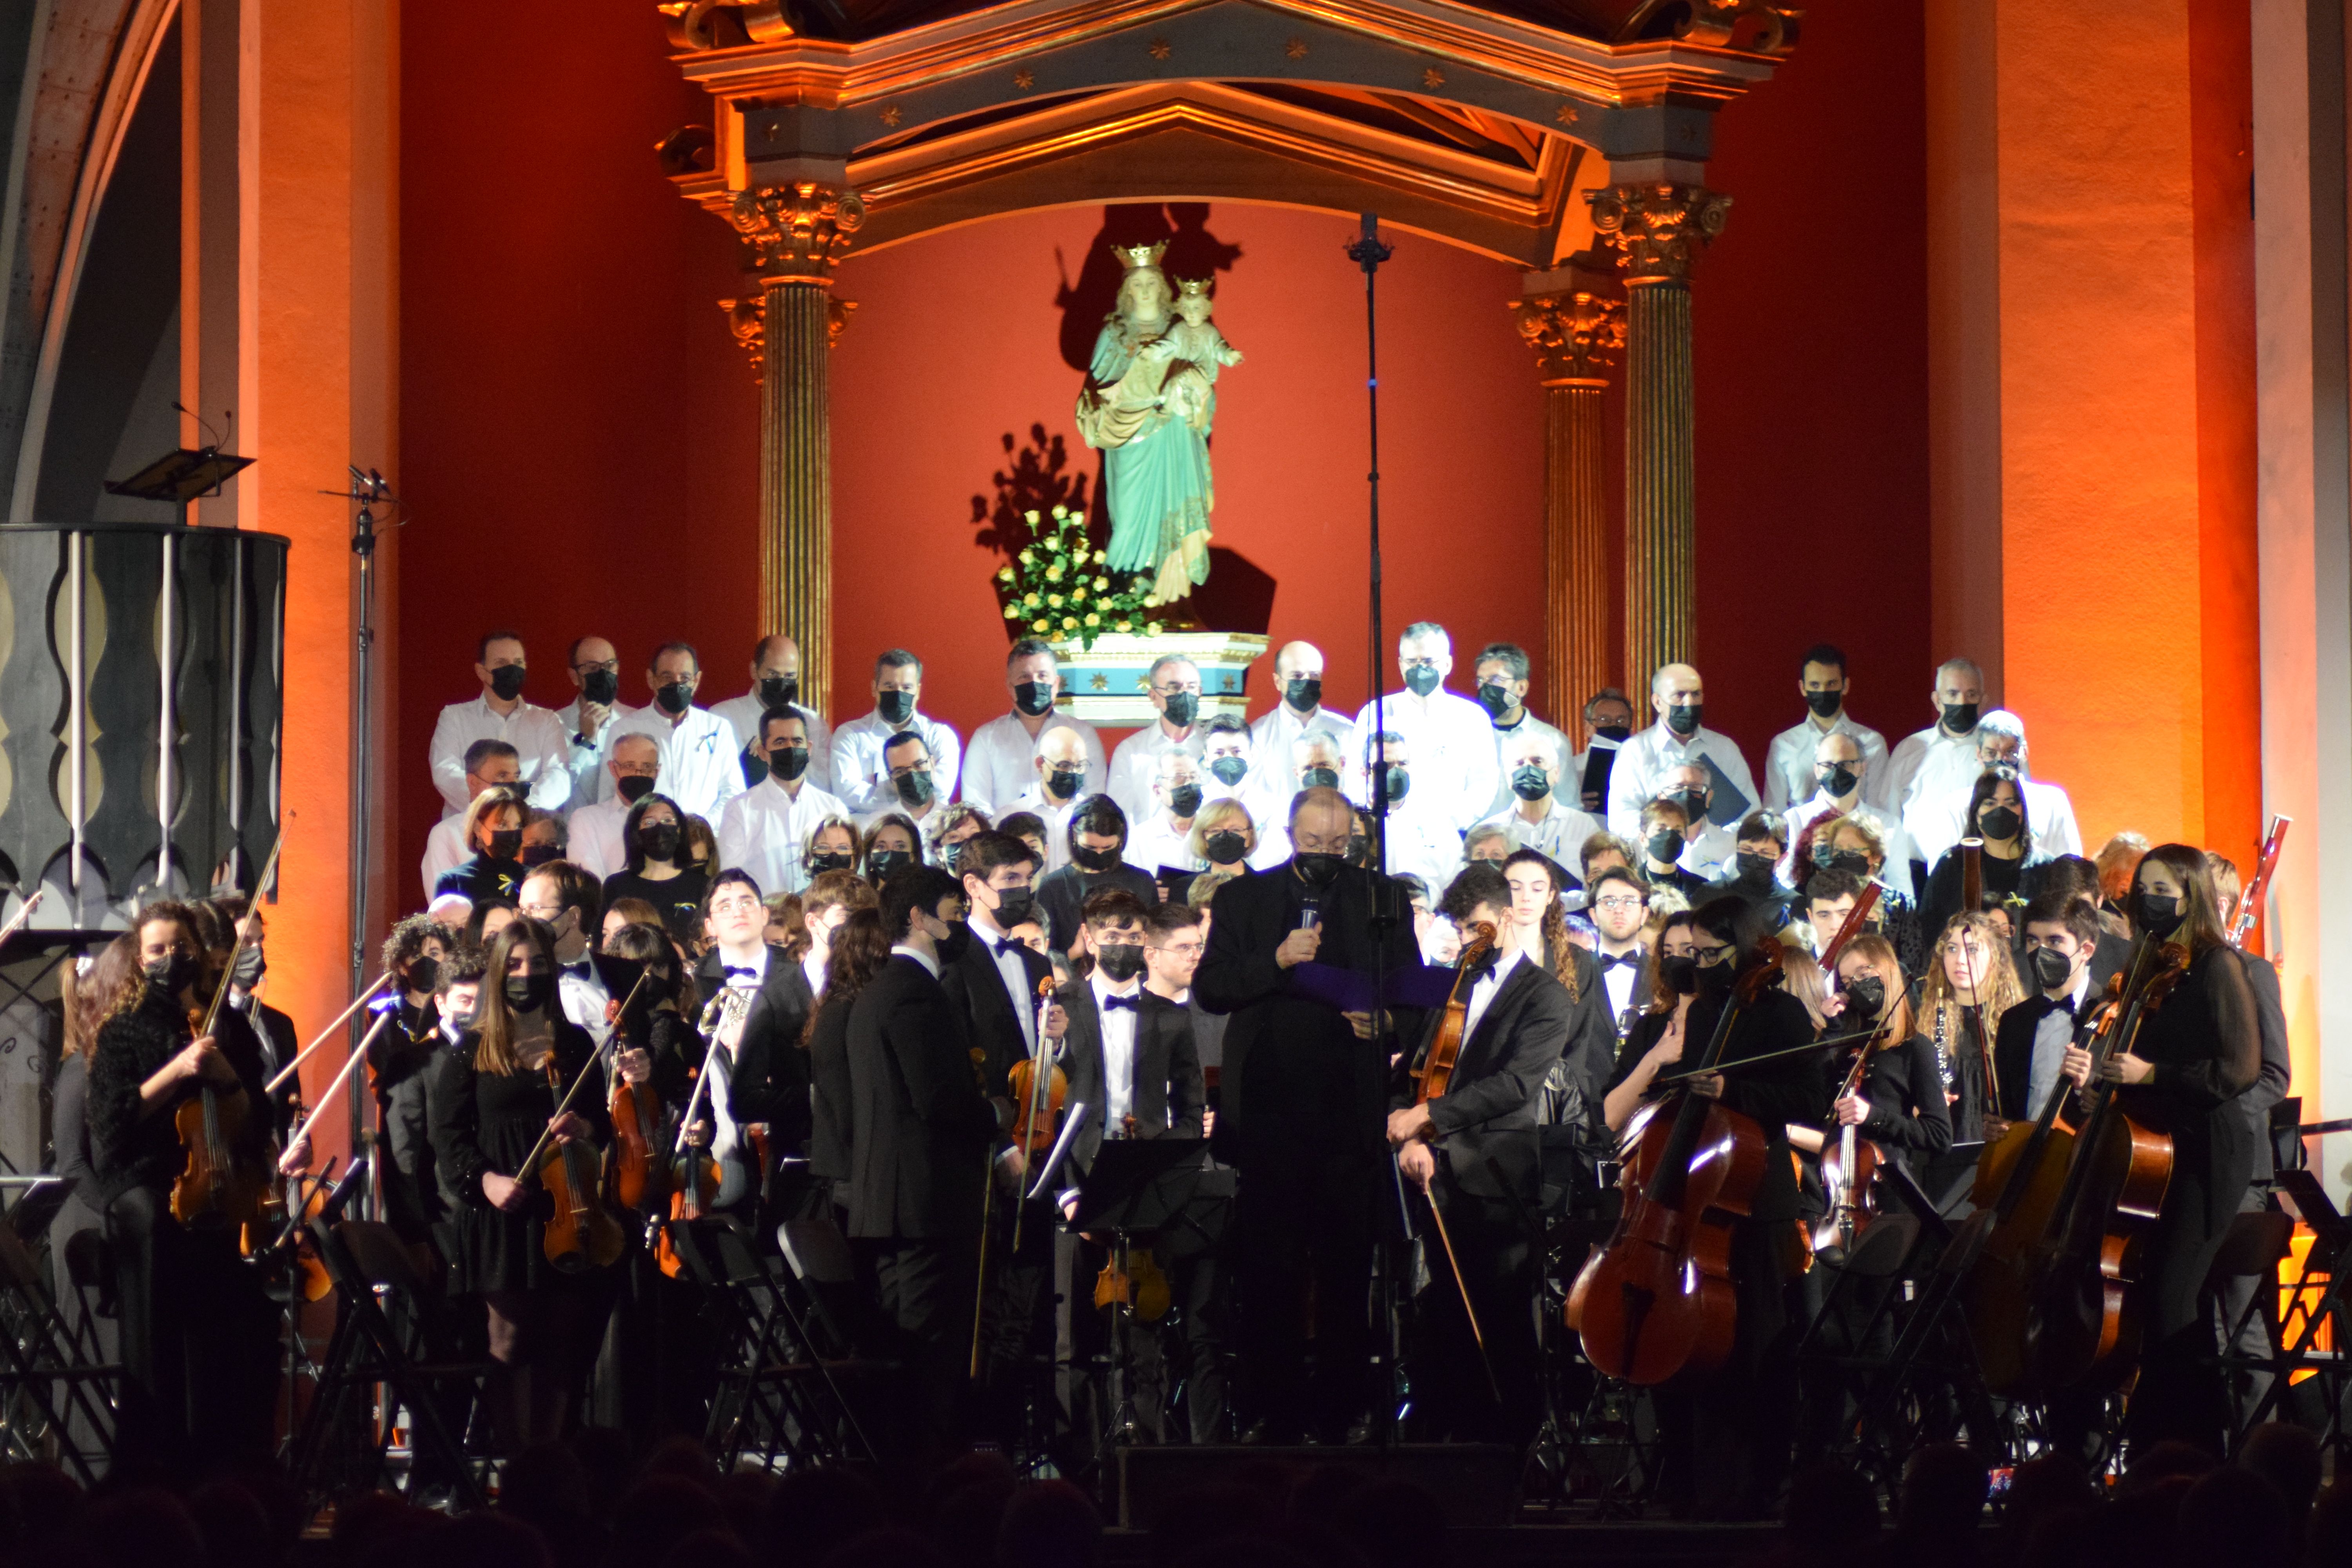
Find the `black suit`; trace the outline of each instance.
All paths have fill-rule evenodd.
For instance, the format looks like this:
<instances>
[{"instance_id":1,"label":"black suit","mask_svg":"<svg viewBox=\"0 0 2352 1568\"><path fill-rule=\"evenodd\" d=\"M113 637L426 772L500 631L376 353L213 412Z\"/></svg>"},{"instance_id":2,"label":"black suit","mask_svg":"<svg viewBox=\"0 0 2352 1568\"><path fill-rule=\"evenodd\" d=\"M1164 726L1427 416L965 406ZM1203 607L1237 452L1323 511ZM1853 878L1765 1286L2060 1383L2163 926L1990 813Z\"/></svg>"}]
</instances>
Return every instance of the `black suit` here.
<instances>
[{"instance_id":1,"label":"black suit","mask_svg":"<svg viewBox=\"0 0 2352 1568\"><path fill-rule=\"evenodd\" d=\"M730 1076L729 1110L739 1123L766 1122L770 1130L770 1155L802 1154L806 1152L810 1124L810 1063L801 1043L804 1028L814 1007L814 998L802 964L780 947L767 948L764 972L744 1023ZM704 995L712 995L724 982L722 960L715 948L697 969Z\"/></svg>"},{"instance_id":2,"label":"black suit","mask_svg":"<svg viewBox=\"0 0 2352 1568\"><path fill-rule=\"evenodd\" d=\"M1454 1282L1444 1276L1433 1280L1417 1337L1431 1375L1415 1381L1433 1436L1524 1444L1539 1424L1538 1342L1528 1306L1536 1293L1535 1255L1527 1220L1538 1192L1537 1108L1546 1074L1565 1054L1580 1006L1551 973L1524 958L1511 965L1460 1047L1446 1091L1427 1103L1440 1170L1430 1200L1443 1207L1454 1254L1475 1309L1503 1405L1494 1405ZM1414 1104L1419 1088L1405 1068L1425 1063L1445 1015L1432 1015L1416 1049L1399 1064L1391 1099L1391 1110ZM1451 1275L1440 1253L1432 1254L1433 1272ZM1460 991L1466 1005L1481 981Z\"/></svg>"},{"instance_id":3,"label":"black suit","mask_svg":"<svg viewBox=\"0 0 2352 1568\"><path fill-rule=\"evenodd\" d=\"M2038 1119L2043 1105L2032 1102L2029 1088L2033 1043L2044 1019L2053 1013L2065 1009L2066 1002L2045 994L2027 998L2003 1013L1994 1035L1994 1069L2000 1090L1999 1116L2012 1122ZM2079 1043L2082 1037L2079 1019L2073 1033ZM2095 994L2086 992L2086 1003Z\"/></svg>"},{"instance_id":4,"label":"black suit","mask_svg":"<svg viewBox=\"0 0 2352 1568\"><path fill-rule=\"evenodd\" d=\"M1245 1300L1244 1366L1260 1387L1259 1405L1273 1435L1285 1437L1312 1423L1339 1436L1364 1407L1363 1374L1370 1351L1365 1309L1378 1202L1391 1184L1383 1132L1391 1040L1360 1040L1338 1008L1298 994L1275 954L1287 935L1305 923L1309 892L1288 864L1267 874L1228 881L1215 890L1209 944L1194 981L1198 999L1208 1011L1228 1015L1215 1143L1220 1157L1243 1169L1235 1216L1234 1261ZM1351 868L1318 896L1321 940L1317 962L1367 976L1418 964L1412 923L1393 881ZM1310 1289L1318 1326L1314 1385L1307 1384L1305 1334ZM1397 1009L1396 1032L1409 1040L1421 1023L1413 1009ZM1384 933L1371 929L1376 907L1389 916Z\"/></svg>"},{"instance_id":5,"label":"black suit","mask_svg":"<svg viewBox=\"0 0 2352 1568\"><path fill-rule=\"evenodd\" d=\"M952 1004L967 1020L974 1047L982 1051L984 1087L990 1095L1005 1095L1010 1067L1030 1053L1020 1008L1034 1029L1039 983L1053 973L1049 960L1022 945L1013 949L1025 976L1024 993L1018 1000L1009 994L991 940L976 921L971 925L972 940L958 963L943 967L941 984Z\"/></svg>"},{"instance_id":6,"label":"black suit","mask_svg":"<svg viewBox=\"0 0 2352 1568\"><path fill-rule=\"evenodd\" d=\"M1129 1112L1135 1117L1135 1138L1171 1137L1195 1139L1202 1136L1204 1091L1187 1009L1138 987ZM1069 1018L1066 1043L1070 1100L1093 1108L1072 1145L1071 1170L1057 1178L1056 1184L1066 1188L1089 1170L1107 1133L1108 1088L1101 1018L1091 980L1080 980L1056 993Z\"/></svg>"}]
</instances>

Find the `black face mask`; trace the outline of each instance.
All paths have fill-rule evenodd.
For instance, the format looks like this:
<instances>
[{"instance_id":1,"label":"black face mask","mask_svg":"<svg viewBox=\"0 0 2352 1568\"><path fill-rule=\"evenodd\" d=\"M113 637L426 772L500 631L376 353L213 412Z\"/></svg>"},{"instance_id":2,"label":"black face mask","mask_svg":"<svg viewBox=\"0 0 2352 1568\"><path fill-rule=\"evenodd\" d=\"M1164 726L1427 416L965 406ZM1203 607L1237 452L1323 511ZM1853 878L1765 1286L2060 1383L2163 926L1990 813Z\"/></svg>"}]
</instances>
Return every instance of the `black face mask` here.
<instances>
[{"instance_id":1,"label":"black face mask","mask_svg":"<svg viewBox=\"0 0 2352 1568\"><path fill-rule=\"evenodd\" d=\"M2035 949L2030 955L2030 963L2042 989L2045 993L2054 994L2063 987L2073 970L2072 959L2053 948L2045 946Z\"/></svg>"},{"instance_id":2,"label":"black face mask","mask_svg":"<svg viewBox=\"0 0 2352 1568\"><path fill-rule=\"evenodd\" d=\"M1213 759L1208 765L1208 771L1221 784L1228 787L1236 786L1246 774L1248 766L1247 760L1241 756L1227 754Z\"/></svg>"},{"instance_id":3,"label":"black face mask","mask_svg":"<svg viewBox=\"0 0 2352 1568\"><path fill-rule=\"evenodd\" d=\"M1442 676L1434 667L1416 665L1405 672L1405 684L1414 696L1425 698L1437 689L1442 682Z\"/></svg>"},{"instance_id":4,"label":"black face mask","mask_svg":"<svg viewBox=\"0 0 2352 1568\"><path fill-rule=\"evenodd\" d=\"M1661 797L1681 806L1689 824L1698 824L1706 820L1708 799L1706 795L1696 789L1684 789L1672 792Z\"/></svg>"},{"instance_id":5,"label":"black face mask","mask_svg":"<svg viewBox=\"0 0 2352 1568\"><path fill-rule=\"evenodd\" d=\"M1197 716L1199 700L1198 695L1188 690L1170 694L1163 699L1165 719L1168 723L1181 729L1191 726Z\"/></svg>"},{"instance_id":6,"label":"black face mask","mask_svg":"<svg viewBox=\"0 0 2352 1568\"><path fill-rule=\"evenodd\" d=\"M440 972L439 962L429 956L423 956L412 961L405 973L404 984L408 991L418 994L429 994L436 989Z\"/></svg>"},{"instance_id":7,"label":"black face mask","mask_svg":"<svg viewBox=\"0 0 2352 1568\"><path fill-rule=\"evenodd\" d=\"M632 805L654 791L656 780L654 776L631 774L619 777L615 782L616 794L625 802Z\"/></svg>"},{"instance_id":8,"label":"black face mask","mask_svg":"<svg viewBox=\"0 0 2352 1568\"><path fill-rule=\"evenodd\" d=\"M1510 778L1510 786L1517 798L1531 803L1541 799L1549 794L1552 786L1548 771L1538 764L1530 763L1515 770Z\"/></svg>"},{"instance_id":9,"label":"black face mask","mask_svg":"<svg viewBox=\"0 0 2352 1568\"><path fill-rule=\"evenodd\" d=\"M797 702L799 694L799 682L797 675L762 676L759 682L759 694L763 710L772 710L789 707Z\"/></svg>"},{"instance_id":10,"label":"black face mask","mask_svg":"<svg viewBox=\"0 0 2352 1568\"><path fill-rule=\"evenodd\" d=\"M1293 855L1293 865L1301 880L1312 889L1328 889L1335 882L1346 862L1345 857L1336 854L1302 852Z\"/></svg>"},{"instance_id":11,"label":"black face mask","mask_svg":"<svg viewBox=\"0 0 2352 1568\"><path fill-rule=\"evenodd\" d=\"M522 844L522 831L519 829L496 829L488 835L488 856L494 859L513 861L519 858Z\"/></svg>"},{"instance_id":12,"label":"black face mask","mask_svg":"<svg viewBox=\"0 0 2352 1568\"><path fill-rule=\"evenodd\" d=\"M519 1012L535 1013L546 1005L554 989L554 977L550 973L542 972L521 975L509 974L504 980L504 994L510 1006Z\"/></svg>"},{"instance_id":13,"label":"black face mask","mask_svg":"<svg viewBox=\"0 0 2352 1568\"><path fill-rule=\"evenodd\" d=\"M1072 848L1071 860L1087 871L1104 872L1117 868L1121 862L1121 851L1118 848L1098 848L1081 846Z\"/></svg>"},{"instance_id":14,"label":"black face mask","mask_svg":"<svg viewBox=\"0 0 2352 1568\"><path fill-rule=\"evenodd\" d=\"M1362 868L1370 865L1370 848L1369 836L1358 834L1349 837L1345 857L1346 863L1352 867Z\"/></svg>"},{"instance_id":15,"label":"black face mask","mask_svg":"<svg viewBox=\"0 0 2352 1568\"><path fill-rule=\"evenodd\" d=\"M1139 943L1106 943L1096 949L1097 964L1105 977L1112 982L1123 984L1141 973L1145 966L1144 951Z\"/></svg>"},{"instance_id":16,"label":"black face mask","mask_svg":"<svg viewBox=\"0 0 2352 1568\"><path fill-rule=\"evenodd\" d=\"M1630 738L1631 731L1629 726L1622 724L1612 724L1595 728L1596 738L1622 744Z\"/></svg>"},{"instance_id":17,"label":"black face mask","mask_svg":"<svg viewBox=\"0 0 2352 1568\"><path fill-rule=\"evenodd\" d=\"M1869 875L1868 857L1862 852L1848 850L1816 858L1815 864L1817 869L1837 869L1846 871L1860 879L1867 879Z\"/></svg>"},{"instance_id":18,"label":"black face mask","mask_svg":"<svg viewBox=\"0 0 2352 1568\"><path fill-rule=\"evenodd\" d=\"M149 984L175 996L195 982L200 972L198 962L193 954L175 952L168 956L149 961L142 969Z\"/></svg>"},{"instance_id":19,"label":"black face mask","mask_svg":"<svg viewBox=\"0 0 2352 1568\"><path fill-rule=\"evenodd\" d=\"M1302 788L1336 788L1339 783L1338 772L1327 767L1312 767L1304 771L1301 781Z\"/></svg>"},{"instance_id":20,"label":"black face mask","mask_svg":"<svg viewBox=\"0 0 2352 1568\"><path fill-rule=\"evenodd\" d=\"M520 697L524 688L527 673L526 666L520 664L499 667L490 671L490 684L493 694L501 701L510 701Z\"/></svg>"},{"instance_id":21,"label":"black face mask","mask_svg":"<svg viewBox=\"0 0 2352 1568\"><path fill-rule=\"evenodd\" d=\"M1826 774L1817 775L1821 788L1831 799L1842 799L1853 791L1859 781L1857 773L1850 764L1837 763L1832 765Z\"/></svg>"},{"instance_id":22,"label":"black face mask","mask_svg":"<svg viewBox=\"0 0 2352 1568\"><path fill-rule=\"evenodd\" d=\"M1230 865L1241 862L1248 852L1245 839L1242 834L1230 830L1220 830L1205 836L1202 842L1207 858L1214 864Z\"/></svg>"},{"instance_id":23,"label":"black face mask","mask_svg":"<svg viewBox=\"0 0 2352 1568\"><path fill-rule=\"evenodd\" d=\"M1170 806L1176 819L1188 820L1197 814L1203 798L1203 791L1199 784L1186 784L1178 786L1171 792L1169 799Z\"/></svg>"},{"instance_id":24,"label":"black face mask","mask_svg":"<svg viewBox=\"0 0 2352 1568\"><path fill-rule=\"evenodd\" d=\"M996 889L997 907L993 912L993 918L1000 930L1007 931L1029 918L1034 907L1034 893L1029 888Z\"/></svg>"},{"instance_id":25,"label":"black face mask","mask_svg":"<svg viewBox=\"0 0 2352 1568\"><path fill-rule=\"evenodd\" d=\"M1738 851L1735 855L1736 879L1741 882L1758 884L1767 881L1770 879L1776 862L1775 858L1748 851Z\"/></svg>"},{"instance_id":26,"label":"black face mask","mask_svg":"<svg viewBox=\"0 0 2352 1568\"><path fill-rule=\"evenodd\" d=\"M657 687L655 691L656 703L663 711L673 716L683 714L690 704L692 693L690 688L683 682L672 681Z\"/></svg>"},{"instance_id":27,"label":"black face mask","mask_svg":"<svg viewBox=\"0 0 2352 1568\"><path fill-rule=\"evenodd\" d=\"M947 921L947 935L935 943L936 955L943 966L958 963L971 946L972 935L969 923L964 921Z\"/></svg>"},{"instance_id":28,"label":"black face mask","mask_svg":"<svg viewBox=\"0 0 2352 1568\"><path fill-rule=\"evenodd\" d=\"M1516 700L1506 686L1496 682L1486 682L1477 687L1475 697L1481 707L1486 710L1491 718L1499 718L1516 705Z\"/></svg>"},{"instance_id":29,"label":"black face mask","mask_svg":"<svg viewBox=\"0 0 2352 1568\"><path fill-rule=\"evenodd\" d=\"M805 745L772 748L768 759L772 773L787 782L797 780L804 775L810 764L810 751Z\"/></svg>"},{"instance_id":30,"label":"black face mask","mask_svg":"<svg viewBox=\"0 0 2352 1568\"><path fill-rule=\"evenodd\" d=\"M1944 728L1955 734L1964 734L1974 729L1978 721L1979 708L1978 703L1948 703L1942 705L1942 721Z\"/></svg>"},{"instance_id":31,"label":"black face mask","mask_svg":"<svg viewBox=\"0 0 2352 1568\"><path fill-rule=\"evenodd\" d=\"M812 875L820 875L829 871L852 869L855 863L855 855L839 852L826 852L811 854L808 862Z\"/></svg>"},{"instance_id":32,"label":"black face mask","mask_svg":"<svg viewBox=\"0 0 2352 1568\"><path fill-rule=\"evenodd\" d=\"M867 858L867 875L878 884L893 872L912 863L911 852L894 848L873 850Z\"/></svg>"},{"instance_id":33,"label":"black face mask","mask_svg":"<svg viewBox=\"0 0 2352 1568\"><path fill-rule=\"evenodd\" d=\"M1302 677L1292 677L1286 685L1285 701L1299 713L1312 712L1319 704L1322 686L1320 678Z\"/></svg>"},{"instance_id":34,"label":"black face mask","mask_svg":"<svg viewBox=\"0 0 2352 1568\"><path fill-rule=\"evenodd\" d=\"M1663 864L1671 864L1678 860L1685 847L1685 835L1678 830L1666 828L1653 833L1648 838L1646 847L1652 860Z\"/></svg>"},{"instance_id":35,"label":"black face mask","mask_svg":"<svg viewBox=\"0 0 2352 1568\"><path fill-rule=\"evenodd\" d=\"M919 809L929 804L934 798L935 787L931 773L926 769L896 775L893 782L899 799L908 807Z\"/></svg>"},{"instance_id":36,"label":"black face mask","mask_svg":"<svg viewBox=\"0 0 2352 1568\"><path fill-rule=\"evenodd\" d=\"M1686 738L1696 733L1703 724L1704 702L1691 702L1683 704L1670 705L1665 710L1664 716L1667 726L1673 733Z\"/></svg>"},{"instance_id":37,"label":"black face mask","mask_svg":"<svg viewBox=\"0 0 2352 1568\"><path fill-rule=\"evenodd\" d=\"M1807 703L1811 712L1818 718L1825 720L1832 718L1840 710L1843 700L1843 691L1812 691L1805 694Z\"/></svg>"},{"instance_id":38,"label":"black face mask","mask_svg":"<svg viewBox=\"0 0 2352 1568\"><path fill-rule=\"evenodd\" d=\"M2004 805L1995 805L1979 813L1979 821L1982 832L1990 839L2006 840L2015 838L2023 824L2018 811Z\"/></svg>"},{"instance_id":39,"label":"black face mask","mask_svg":"<svg viewBox=\"0 0 2352 1568\"><path fill-rule=\"evenodd\" d=\"M1698 983L1701 989L1709 994L1718 994L1729 990L1735 978L1734 964L1727 956L1711 964L1698 965Z\"/></svg>"},{"instance_id":40,"label":"black face mask","mask_svg":"<svg viewBox=\"0 0 2352 1568\"><path fill-rule=\"evenodd\" d=\"M618 689L617 673L600 668L589 671L583 679L583 698L587 702L599 705L610 705L616 700Z\"/></svg>"},{"instance_id":41,"label":"black face mask","mask_svg":"<svg viewBox=\"0 0 2352 1568\"><path fill-rule=\"evenodd\" d=\"M1659 974L1670 991L1680 995L1694 995L1698 991L1698 968L1696 958L1688 955L1670 956L1660 959Z\"/></svg>"},{"instance_id":42,"label":"black face mask","mask_svg":"<svg viewBox=\"0 0 2352 1568\"><path fill-rule=\"evenodd\" d=\"M1014 705L1017 711L1030 717L1042 716L1052 710L1055 705L1055 689L1049 682L1025 681L1016 685L1014 691Z\"/></svg>"},{"instance_id":43,"label":"black face mask","mask_svg":"<svg viewBox=\"0 0 2352 1568\"><path fill-rule=\"evenodd\" d=\"M912 716L915 706L915 699L912 693L900 690L880 692L877 697L877 710L884 720L895 727L903 724Z\"/></svg>"},{"instance_id":44,"label":"black face mask","mask_svg":"<svg viewBox=\"0 0 2352 1568\"><path fill-rule=\"evenodd\" d=\"M520 855L520 863L527 867L543 866L560 858L562 852L556 846L546 844L523 846Z\"/></svg>"},{"instance_id":45,"label":"black face mask","mask_svg":"<svg viewBox=\"0 0 2352 1568\"><path fill-rule=\"evenodd\" d=\"M2132 901L2132 912L2135 922L2143 932L2158 937L2168 935L2181 921L2183 914L2180 899L2174 895L2135 890Z\"/></svg>"},{"instance_id":46,"label":"black face mask","mask_svg":"<svg viewBox=\"0 0 2352 1568\"><path fill-rule=\"evenodd\" d=\"M1066 801L1076 797L1084 780L1084 770L1055 768L1048 770L1044 782L1046 794L1055 800Z\"/></svg>"},{"instance_id":47,"label":"black face mask","mask_svg":"<svg viewBox=\"0 0 2352 1568\"><path fill-rule=\"evenodd\" d=\"M1384 794L1391 803L1400 802L1407 796L1411 784L1411 775L1404 766L1390 763L1381 769Z\"/></svg>"},{"instance_id":48,"label":"black face mask","mask_svg":"<svg viewBox=\"0 0 2352 1568\"><path fill-rule=\"evenodd\" d=\"M1867 1023L1878 1021L1886 999L1885 984L1877 975L1860 975L1846 983L1843 988L1852 1012L1859 1021Z\"/></svg>"},{"instance_id":49,"label":"black face mask","mask_svg":"<svg viewBox=\"0 0 2352 1568\"><path fill-rule=\"evenodd\" d=\"M651 860L670 861L676 858L681 843L680 827L676 824L663 823L641 827L637 835L639 847L645 857Z\"/></svg>"}]
</instances>

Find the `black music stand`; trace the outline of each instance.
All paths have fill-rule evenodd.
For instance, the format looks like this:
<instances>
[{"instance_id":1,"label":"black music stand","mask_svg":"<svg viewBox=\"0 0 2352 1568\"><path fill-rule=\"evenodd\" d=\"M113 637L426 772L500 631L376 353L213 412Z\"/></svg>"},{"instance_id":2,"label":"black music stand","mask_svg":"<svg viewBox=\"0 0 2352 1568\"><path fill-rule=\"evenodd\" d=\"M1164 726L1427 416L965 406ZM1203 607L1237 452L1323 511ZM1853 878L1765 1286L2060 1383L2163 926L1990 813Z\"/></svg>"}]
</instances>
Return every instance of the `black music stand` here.
<instances>
[{"instance_id":1,"label":"black music stand","mask_svg":"<svg viewBox=\"0 0 2352 1568\"><path fill-rule=\"evenodd\" d=\"M107 481L102 488L108 493L136 499L170 502L176 506L178 525L187 526L187 506L193 500L216 493L226 479L254 463L254 458L221 452L215 445L195 449L177 449L159 458L121 481Z\"/></svg>"},{"instance_id":2,"label":"black music stand","mask_svg":"<svg viewBox=\"0 0 2352 1568\"><path fill-rule=\"evenodd\" d=\"M1105 1139L1079 1185L1076 1206L1067 1226L1072 1232L1111 1231L1118 1272L1128 1278L1131 1238L1135 1233L1158 1231L1176 1224L1192 1194L1208 1143L1202 1139ZM1114 1399L1097 1457L1113 1446L1132 1444L1139 1426L1132 1391L1129 1324L1134 1310L1130 1300L1113 1309L1111 1363Z\"/></svg>"}]
</instances>

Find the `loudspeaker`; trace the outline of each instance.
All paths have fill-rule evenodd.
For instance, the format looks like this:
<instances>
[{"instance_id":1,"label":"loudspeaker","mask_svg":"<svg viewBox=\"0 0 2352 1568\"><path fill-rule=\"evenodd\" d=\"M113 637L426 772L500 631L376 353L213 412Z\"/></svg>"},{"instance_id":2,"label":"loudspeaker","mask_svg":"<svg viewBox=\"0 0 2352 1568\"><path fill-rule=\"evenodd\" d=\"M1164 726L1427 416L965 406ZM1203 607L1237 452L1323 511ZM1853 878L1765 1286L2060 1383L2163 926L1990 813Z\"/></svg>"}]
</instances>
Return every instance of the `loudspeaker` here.
<instances>
[{"instance_id":1,"label":"loudspeaker","mask_svg":"<svg viewBox=\"0 0 2352 1568\"><path fill-rule=\"evenodd\" d=\"M1276 1464L1298 1468L1339 1468L1362 1471L1365 1477L1409 1480L1425 1489L1443 1503L1448 1525L1497 1527L1512 1524L1518 1502L1521 1465L1518 1450L1503 1445L1428 1444L1380 1447L1141 1446L1126 1447L1118 1452L1118 1525L1128 1529L1151 1529L1171 1500L1197 1488L1231 1479L1238 1468Z\"/></svg>"}]
</instances>

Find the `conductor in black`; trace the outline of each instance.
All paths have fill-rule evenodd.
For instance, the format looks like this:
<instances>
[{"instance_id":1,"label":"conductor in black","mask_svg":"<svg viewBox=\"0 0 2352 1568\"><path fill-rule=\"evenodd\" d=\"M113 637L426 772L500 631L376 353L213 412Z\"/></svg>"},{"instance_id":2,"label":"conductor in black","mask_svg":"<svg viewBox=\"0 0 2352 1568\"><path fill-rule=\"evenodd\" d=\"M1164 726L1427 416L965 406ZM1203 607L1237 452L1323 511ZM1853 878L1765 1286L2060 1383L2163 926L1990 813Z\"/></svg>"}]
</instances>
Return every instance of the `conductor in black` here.
<instances>
[{"instance_id":1,"label":"conductor in black","mask_svg":"<svg viewBox=\"0 0 2352 1568\"><path fill-rule=\"evenodd\" d=\"M1311 1429L1327 1440L1343 1440L1366 1409L1370 1339L1368 1307L1378 1199L1391 1177L1383 1138L1390 1058L1419 1026L1418 1014L1393 1008L1384 1029L1365 1011L1306 994L1293 972L1307 963L1366 978L1417 963L1413 933L1400 890L1384 875L1346 864L1354 810L1335 788L1301 790L1289 807L1293 858L1266 874L1239 878L1215 890L1208 946L1195 978L1195 993L1207 1011L1229 1016L1215 1152L1241 1170L1232 1252L1245 1302L1241 1366L1265 1442L1295 1441ZM1306 1336L1311 1310L1315 1332L1310 1373Z\"/></svg>"}]
</instances>

